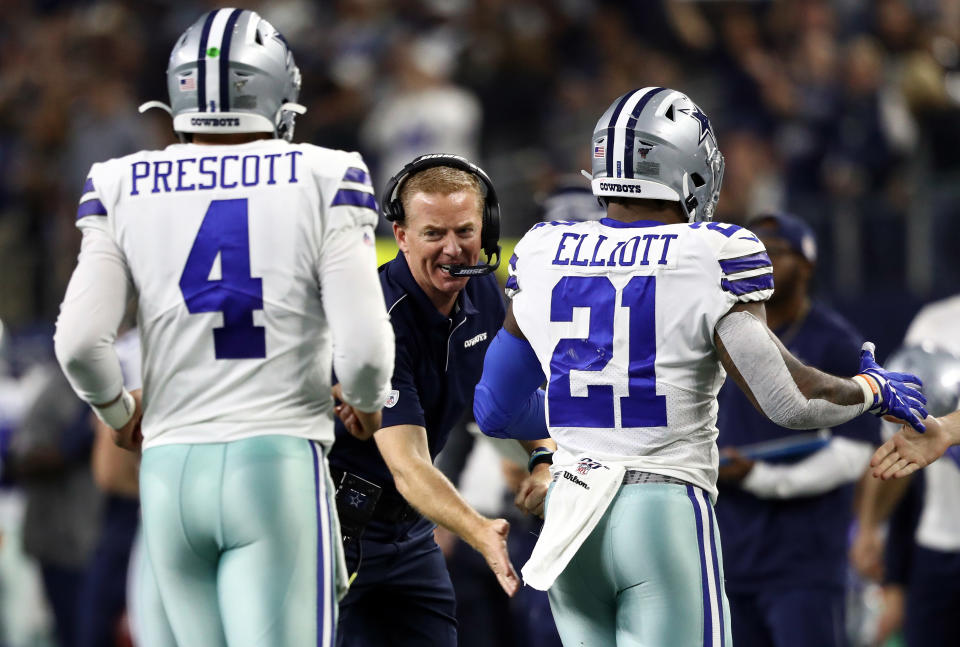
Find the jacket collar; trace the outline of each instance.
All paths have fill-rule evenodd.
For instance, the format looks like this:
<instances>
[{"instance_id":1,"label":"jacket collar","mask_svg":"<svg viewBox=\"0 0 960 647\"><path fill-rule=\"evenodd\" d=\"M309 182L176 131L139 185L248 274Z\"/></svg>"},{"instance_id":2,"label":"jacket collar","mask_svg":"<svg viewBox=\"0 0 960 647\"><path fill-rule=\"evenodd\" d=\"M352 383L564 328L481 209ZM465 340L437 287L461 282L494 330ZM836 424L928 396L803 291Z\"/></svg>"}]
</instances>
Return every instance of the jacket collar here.
<instances>
[{"instance_id":1,"label":"jacket collar","mask_svg":"<svg viewBox=\"0 0 960 647\"><path fill-rule=\"evenodd\" d=\"M458 321L464 316L476 315L478 311L469 294L469 282L459 293L452 313L448 316L440 313L427 295L414 278L402 250L387 267L388 276L407 294L414 299L420 308L432 323L446 325L450 319Z\"/></svg>"}]
</instances>

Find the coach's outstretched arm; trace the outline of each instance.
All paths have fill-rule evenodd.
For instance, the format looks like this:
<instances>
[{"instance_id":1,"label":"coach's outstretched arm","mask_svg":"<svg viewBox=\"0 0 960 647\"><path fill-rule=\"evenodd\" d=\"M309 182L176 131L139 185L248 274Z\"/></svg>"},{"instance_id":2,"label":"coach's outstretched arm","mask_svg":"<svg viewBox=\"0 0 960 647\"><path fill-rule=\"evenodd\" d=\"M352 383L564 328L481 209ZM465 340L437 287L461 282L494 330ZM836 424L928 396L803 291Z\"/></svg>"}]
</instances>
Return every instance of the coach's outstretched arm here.
<instances>
[{"instance_id":1,"label":"coach's outstretched arm","mask_svg":"<svg viewBox=\"0 0 960 647\"><path fill-rule=\"evenodd\" d=\"M893 415L906 421L919 430L924 430L921 420L928 415L923 406L927 401L919 391L922 382L916 376L887 371L875 363L872 344L865 344L861 356L860 373L852 378L835 377L803 364L790 353L767 327L763 303L736 304L718 323L715 329L714 340L722 365L759 411L776 424L793 429L828 427L839 425L867 411L879 415Z\"/></svg>"}]
</instances>

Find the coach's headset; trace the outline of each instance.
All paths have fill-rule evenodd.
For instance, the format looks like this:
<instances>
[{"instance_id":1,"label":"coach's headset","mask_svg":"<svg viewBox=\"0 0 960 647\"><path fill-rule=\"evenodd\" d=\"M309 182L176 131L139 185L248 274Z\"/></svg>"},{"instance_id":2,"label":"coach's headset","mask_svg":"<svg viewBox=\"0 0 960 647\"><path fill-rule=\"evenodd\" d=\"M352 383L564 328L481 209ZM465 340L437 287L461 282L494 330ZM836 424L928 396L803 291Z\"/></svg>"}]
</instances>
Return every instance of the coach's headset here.
<instances>
[{"instance_id":1,"label":"coach's headset","mask_svg":"<svg viewBox=\"0 0 960 647\"><path fill-rule=\"evenodd\" d=\"M403 185L408 178L417 173L430 168L444 166L455 168L471 174L479 179L484 188L484 204L481 231L481 247L487 258L485 263L471 266L461 265L450 265L445 267L451 276L457 277L486 275L496 270L500 265L501 248L499 244L500 226L500 208L495 189L488 175L479 167L461 156L450 154L426 154L418 157L406 165L395 175L389 181L385 188L381 211L384 217L391 222L403 222L406 217L400 196Z\"/></svg>"}]
</instances>

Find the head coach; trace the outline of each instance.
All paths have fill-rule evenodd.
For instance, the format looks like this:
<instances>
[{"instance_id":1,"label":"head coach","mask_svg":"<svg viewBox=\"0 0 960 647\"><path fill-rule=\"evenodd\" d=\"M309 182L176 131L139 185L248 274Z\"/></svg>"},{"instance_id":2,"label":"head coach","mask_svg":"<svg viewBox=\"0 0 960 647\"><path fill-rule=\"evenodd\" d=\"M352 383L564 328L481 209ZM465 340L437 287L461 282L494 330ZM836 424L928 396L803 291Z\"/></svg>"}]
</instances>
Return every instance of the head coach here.
<instances>
[{"instance_id":1,"label":"head coach","mask_svg":"<svg viewBox=\"0 0 960 647\"><path fill-rule=\"evenodd\" d=\"M469 403L483 368L483 357L506 315L501 291L492 273L499 264L500 210L492 182L483 170L458 155L432 154L417 157L388 182L380 209L392 226L400 250L396 258L380 267L380 280L396 337L396 359L391 392L384 409L382 427L365 441L356 413L347 405L338 406L337 438L329 459L334 480L348 566L354 576L350 591L341 602L338 646L424 645L456 646L455 596L443 557L432 536L435 523L457 534L483 555L507 595L514 595L520 583L507 555L506 540L510 525L503 519L486 519L469 506L433 462ZM549 439L522 441L537 458L526 490L532 498L543 498L550 478L542 462L544 447L555 447ZM532 407L516 424L530 430L527 438L547 437L542 408Z\"/></svg>"}]
</instances>

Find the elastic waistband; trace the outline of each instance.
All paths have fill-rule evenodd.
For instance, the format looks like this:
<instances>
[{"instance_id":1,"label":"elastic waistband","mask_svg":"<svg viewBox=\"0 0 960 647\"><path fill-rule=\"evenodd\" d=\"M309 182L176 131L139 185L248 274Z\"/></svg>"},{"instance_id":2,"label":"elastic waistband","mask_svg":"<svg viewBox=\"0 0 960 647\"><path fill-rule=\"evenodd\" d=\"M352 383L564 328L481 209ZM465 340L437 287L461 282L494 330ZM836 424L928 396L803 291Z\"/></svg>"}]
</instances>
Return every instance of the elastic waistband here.
<instances>
[{"instance_id":1,"label":"elastic waistband","mask_svg":"<svg viewBox=\"0 0 960 647\"><path fill-rule=\"evenodd\" d=\"M687 486L687 482L674 477L658 474L637 470L627 470L621 484L626 485L656 483L660 483L682 485Z\"/></svg>"}]
</instances>

